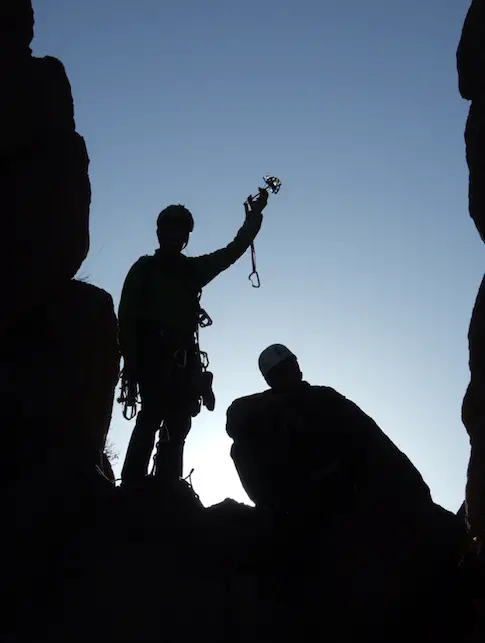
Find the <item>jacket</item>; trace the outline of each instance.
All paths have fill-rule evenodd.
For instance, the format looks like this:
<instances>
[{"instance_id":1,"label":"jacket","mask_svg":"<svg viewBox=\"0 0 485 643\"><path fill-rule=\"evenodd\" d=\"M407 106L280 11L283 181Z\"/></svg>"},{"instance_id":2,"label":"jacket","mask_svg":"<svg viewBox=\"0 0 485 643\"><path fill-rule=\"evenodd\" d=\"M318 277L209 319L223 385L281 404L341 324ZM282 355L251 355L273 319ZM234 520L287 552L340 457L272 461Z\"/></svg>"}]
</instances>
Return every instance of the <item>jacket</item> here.
<instances>
[{"instance_id":1,"label":"jacket","mask_svg":"<svg viewBox=\"0 0 485 643\"><path fill-rule=\"evenodd\" d=\"M236 262L246 251L254 240L260 229L263 215L255 212L248 216L233 241L225 247L212 253L196 257L187 257L181 254L173 260L167 260L157 250L153 256L143 256L132 266L125 280L119 306L119 321L120 343L124 356L134 357L137 351L137 337L139 325L146 323L162 329L192 336L198 328L199 297L203 287Z\"/></svg>"},{"instance_id":2,"label":"jacket","mask_svg":"<svg viewBox=\"0 0 485 643\"><path fill-rule=\"evenodd\" d=\"M280 393L268 391L236 400L227 411L227 433L234 441L231 453L237 469L243 474L241 481L251 499L257 504L261 502L275 504L272 495L280 493L283 485L285 495L291 494L292 487L300 494L316 485L330 485L332 493L339 494L338 485L353 487L358 495L369 498L379 497L385 502L412 503L431 502L430 491L417 469L381 430L375 422L356 405L332 388L310 385L304 382L292 392Z\"/></svg>"}]
</instances>

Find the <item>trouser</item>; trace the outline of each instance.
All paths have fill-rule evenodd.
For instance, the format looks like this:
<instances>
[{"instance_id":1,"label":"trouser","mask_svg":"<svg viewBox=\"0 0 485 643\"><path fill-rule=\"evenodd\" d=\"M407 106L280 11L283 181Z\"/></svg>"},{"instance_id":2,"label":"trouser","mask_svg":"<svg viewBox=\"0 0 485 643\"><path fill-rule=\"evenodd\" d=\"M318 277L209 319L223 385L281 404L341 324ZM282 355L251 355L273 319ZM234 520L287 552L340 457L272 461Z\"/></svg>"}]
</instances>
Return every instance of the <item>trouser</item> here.
<instances>
[{"instance_id":1,"label":"trouser","mask_svg":"<svg viewBox=\"0 0 485 643\"><path fill-rule=\"evenodd\" d=\"M135 428L132 434L128 448L122 472L122 479L124 484L138 481L147 475L150 460L155 444L156 435L162 421L164 422L164 431L168 430L169 440L159 442L156 460L156 476L165 480L176 480L182 476L183 470L183 452L185 441L191 427L191 417L183 413L170 415L164 419L160 419L160 413L153 413L148 402L147 406L145 396L145 407L141 409L137 417Z\"/></svg>"},{"instance_id":2,"label":"trouser","mask_svg":"<svg viewBox=\"0 0 485 643\"><path fill-rule=\"evenodd\" d=\"M140 334L140 350L136 373L141 401L141 406L128 448L122 472L123 483L131 484L141 480L147 475L157 433L163 424L156 461L156 476L166 481L173 481L183 476L183 451L186 438L190 430L192 417L197 414L198 398L197 384L200 368L200 363L193 343L183 339L175 338L151 331ZM187 358L180 361L181 353Z\"/></svg>"}]
</instances>

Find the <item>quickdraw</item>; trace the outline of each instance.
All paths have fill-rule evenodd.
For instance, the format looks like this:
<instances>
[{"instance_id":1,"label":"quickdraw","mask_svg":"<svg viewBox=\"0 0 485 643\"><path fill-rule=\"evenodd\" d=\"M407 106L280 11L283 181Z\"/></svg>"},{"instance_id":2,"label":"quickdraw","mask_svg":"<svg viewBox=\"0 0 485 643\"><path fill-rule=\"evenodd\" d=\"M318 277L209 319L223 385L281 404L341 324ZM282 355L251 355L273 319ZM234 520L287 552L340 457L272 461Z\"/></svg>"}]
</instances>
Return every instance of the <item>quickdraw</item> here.
<instances>
[{"instance_id":1,"label":"quickdraw","mask_svg":"<svg viewBox=\"0 0 485 643\"><path fill-rule=\"evenodd\" d=\"M260 288L261 284L259 274L257 270L255 245L254 247L254 241L251 245L251 253L252 271L248 278L253 288ZM262 178L265 183L265 187L259 190L265 190L273 194L277 194L282 186L281 181L276 177L267 175ZM246 218L251 210L251 205L257 202L258 196L257 194L256 196L247 198L248 199L244 204Z\"/></svg>"}]
</instances>

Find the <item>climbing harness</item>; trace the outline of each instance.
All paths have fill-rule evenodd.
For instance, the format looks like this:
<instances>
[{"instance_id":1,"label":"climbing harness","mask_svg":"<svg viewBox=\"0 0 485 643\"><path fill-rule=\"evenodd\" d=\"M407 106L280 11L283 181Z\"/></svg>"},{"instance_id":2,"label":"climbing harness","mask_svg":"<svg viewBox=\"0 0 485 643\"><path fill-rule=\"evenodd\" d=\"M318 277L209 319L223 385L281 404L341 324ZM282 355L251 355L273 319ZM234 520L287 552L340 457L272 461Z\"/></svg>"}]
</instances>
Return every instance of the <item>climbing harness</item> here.
<instances>
[{"instance_id":1,"label":"climbing harness","mask_svg":"<svg viewBox=\"0 0 485 643\"><path fill-rule=\"evenodd\" d=\"M261 284L259 274L257 270L255 246L253 241L250 248L251 252L252 271L248 278L253 288L259 288ZM281 181L276 177L267 175L263 177L265 183L265 187L260 189L274 194L278 193L281 187ZM249 198L244 204L246 218L251 210L251 203L257 202L258 195Z\"/></svg>"}]
</instances>

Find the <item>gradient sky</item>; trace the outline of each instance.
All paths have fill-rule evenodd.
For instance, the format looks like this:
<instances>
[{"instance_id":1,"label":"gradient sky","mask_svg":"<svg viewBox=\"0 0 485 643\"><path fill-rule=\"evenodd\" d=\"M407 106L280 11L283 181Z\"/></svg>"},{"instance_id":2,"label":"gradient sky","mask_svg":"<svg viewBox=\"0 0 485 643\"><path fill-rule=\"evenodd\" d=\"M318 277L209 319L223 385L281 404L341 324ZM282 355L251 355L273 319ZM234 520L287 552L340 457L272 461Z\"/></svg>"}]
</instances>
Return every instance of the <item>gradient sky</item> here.
<instances>
[{"instance_id":1,"label":"gradient sky","mask_svg":"<svg viewBox=\"0 0 485 643\"><path fill-rule=\"evenodd\" d=\"M284 182L281 192L270 200L257 246L262 288L254 291L248 281L250 254L206 288L203 301L215 324L202 333L202 348L209 351L217 398L217 411L196 417L186 448L185 471L195 468L193 483L205 505L230 497L246 499L229 455L230 441L225 432L225 411L233 399L265 388L257 367L258 354L268 343L284 342L297 353L308 381L332 386L361 406L414 462L430 486L436 501L454 510L462 503L469 443L460 419L461 400L468 381L467 331L470 314L484 267L483 247L467 213L467 179L463 134L468 105L458 97L454 54L469 0L114 0L36 0L35 55L55 55L64 62L73 86L78 130L86 138L90 154L93 191L90 255L79 273L112 294L117 308L124 277L135 259L156 249L155 222L158 212L173 201L187 204L197 219L188 254L206 253L230 242L243 220L243 200L258 187L262 174L276 174ZM132 427L115 407L111 436L120 454L118 473Z\"/></svg>"}]
</instances>

